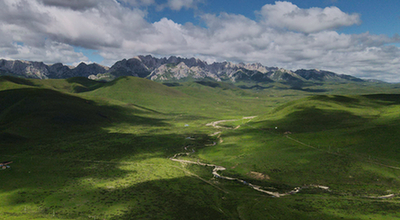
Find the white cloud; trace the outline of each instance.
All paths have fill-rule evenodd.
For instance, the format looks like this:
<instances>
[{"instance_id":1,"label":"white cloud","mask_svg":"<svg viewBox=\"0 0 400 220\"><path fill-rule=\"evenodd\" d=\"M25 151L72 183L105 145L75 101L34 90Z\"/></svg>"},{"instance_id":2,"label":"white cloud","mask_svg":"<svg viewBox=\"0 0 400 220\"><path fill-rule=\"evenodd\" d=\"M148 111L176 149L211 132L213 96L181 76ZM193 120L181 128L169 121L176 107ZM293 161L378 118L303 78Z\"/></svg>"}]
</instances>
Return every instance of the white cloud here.
<instances>
[{"instance_id":1,"label":"white cloud","mask_svg":"<svg viewBox=\"0 0 400 220\"><path fill-rule=\"evenodd\" d=\"M46 41L44 47L39 48L27 45L23 45L15 43L11 44L7 49L3 50L0 54L0 58L11 60L15 59L19 60L40 61L50 64L57 63L57 62L70 63L76 62L76 60L80 60L84 61L89 62L89 59L80 52L75 52L73 47L69 45L61 43Z\"/></svg>"},{"instance_id":2,"label":"white cloud","mask_svg":"<svg viewBox=\"0 0 400 220\"><path fill-rule=\"evenodd\" d=\"M292 3L284 1L277 1L274 5L268 4L262 7L261 11L259 13L264 17L266 25L282 28L286 28L289 30L307 33L317 32L319 31L336 29L340 27L353 25L362 23L358 14L352 14L350 15L343 12L337 7L318 8L302 9Z\"/></svg>"},{"instance_id":3,"label":"white cloud","mask_svg":"<svg viewBox=\"0 0 400 220\"><path fill-rule=\"evenodd\" d=\"M217 15L205 14L200 17L205 27L195 25L190 23L179 24L168 18L164 18L157 22L151 23L145 20L147 12L136 7L126 7L114 0L99 0L92 6L93 1L89 0L80 3L73 1L66 5L55 6L62 1L54 0L4 0L0 2L0 58L34 60L40 60L49 63L53 62L74 63L82 61L91 62L83 54L74 50L75 46L97 50L104 59L104 64L111 65L116 61L142 54L150 54L158 56L180 55L189 57L194 56L211 61L259 62L268 66L276 66L289 69L310 68L323 69L356 76L400 82L399 63L400 49L390 44L400 42L400 36L390 37L365 33L357 35L340 34L333 29L359 23L359 15L349 15L336 8L323 8L301 9L289 2L277 2L273 5L265 5L260 12L264 17L256 21L242 15L223 13ZM176 2L174 7L171 0L169 7L179 9L195 6L199 1ZM142 0L123 0L130 4L152 4L152 1ZM269 12L275 7L274 13L281 12L292 13L293 17L285 18ZM281 8L281 4L286 4L288 8ZM305 25L299 23L296 29L297 21L302 21ZM282 18L281 24L275 19Z\"/></svg>"},{"instance_id":4,"label":"white cloud","mask_svg":"<svg viewBox=\"0 0 400 220\"><path fill-rule=\"evenodd\" d=\"M158 10L162 10L165 8L170 8L170 9L175 11L179 11L182 9L191 9L189 8L196 9L198 5L198 4L203 3L204 0L166 0L168 1L164 4L161 4L157 6Z\"/></svg>"},{"instance_id":5,"label":"white cloud","mask_svg":"<svg viewBox=\"0 0 400 220\"><path fill-rule=\"evenodd\" d=\"M69 1L63 0L40 0L38 1L45 5L57 7L62 7L69 8L75 10L87 10L87 9L95 7L97 4L96 0L67 0Z\"/></svg>"},{"instance_id":6,"label":"white cloud","mask_svg":"<svg viewBox=\"0 0 400 220\"><path fill-rule=\"evenodd\" d=\"M256 22L242 15L234 15L225 13L221 13L218 17L215 15L207 14L202 16L202 18L206 23L208 27L208 31L219 41L232 40L243 40L245 39L259 37L263 32L264 27L261 26Z\"/></svg>"},{"instance_id":7,"label":"white cloud","mask_svg":"<svg viewBox=\"0 0 400 220\"><path fill-rule=\"evenodd\" d=\"M119 1L130 5L135 7L140 6L147 6L156 4L155 1L156 0L119 0Z\"/></svg>"},{"instance_id":8,"label":"white cloud","mask_svg":"<svg viewBox=\"0 0 400 220\"><path fill-rule=\"evenodd\" d=\"M122 7L117 3L111 0L102 0L98 1L96 6L84 11L80 10L75 10L70 7L59 7L46 5L41 2L22 0L4 0L0 5L0 32L5 34L0 36L0 42L4 41L7 45L14 49L0 52L0 56L5 57L10 57L14 51L21 51L21 56L14 55L15 59L21 58L35 60L40 57L46 60L53 60L58 57L58 61L67 62L61 57L52 55L52 52L47 53L52 56L47 58L43 57L46 53L31 53L31 55L22 52L28 49L29 51L50 50L55 49L55 47L48 47L49 43L67 45L73 50L73 46L80 46L84 48L96 49L109 48L120 48L124 39L131 38L136 35L134 30L144 31L147 26L152 26L144 20L145 12L137 9L130 9ZM17 43L19 42L25 45L21 48ZM81 58L81 56L72 56Z\"/></svg>"},{"instance_id":9,"label":"white cloud","mask_svg":"<svg viewBox=\"0 0 400 220\"><path fill-rule=\"evenodd\" d=\"M192 0L168 0L168 3L167 3L170 8L174 10L181 10L183 8L195 8L196 6L200 1Z\"/></svg>"}]
</instances>

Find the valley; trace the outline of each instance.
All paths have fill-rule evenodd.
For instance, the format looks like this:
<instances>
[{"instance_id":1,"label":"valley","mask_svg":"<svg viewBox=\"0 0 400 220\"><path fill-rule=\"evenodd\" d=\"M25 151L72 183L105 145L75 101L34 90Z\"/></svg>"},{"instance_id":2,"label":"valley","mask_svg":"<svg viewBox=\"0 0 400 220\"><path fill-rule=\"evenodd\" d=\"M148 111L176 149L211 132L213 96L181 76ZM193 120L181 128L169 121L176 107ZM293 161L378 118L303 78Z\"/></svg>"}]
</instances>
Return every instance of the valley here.
<instances>
[{"instance_id":1,"label":"valley","mask_svg":"<svg viewBox=\"0 0 400 220\"><path fill-rule=\"evenodd\" d=\"M286 82L236 82L208 80L204 79L172 82L165 81L155 82L141 77L123 76L109 82L96 81L81 77L64 79L31 79L2 76L0 80L0 132L1 160L12 160L11 169L1 170L0 207L0 219L304 219L399 219L400 199L400 134L400 90L396 84L348 81L311 83L304 81L300 88Z\"/></svg>"}]
</instances>

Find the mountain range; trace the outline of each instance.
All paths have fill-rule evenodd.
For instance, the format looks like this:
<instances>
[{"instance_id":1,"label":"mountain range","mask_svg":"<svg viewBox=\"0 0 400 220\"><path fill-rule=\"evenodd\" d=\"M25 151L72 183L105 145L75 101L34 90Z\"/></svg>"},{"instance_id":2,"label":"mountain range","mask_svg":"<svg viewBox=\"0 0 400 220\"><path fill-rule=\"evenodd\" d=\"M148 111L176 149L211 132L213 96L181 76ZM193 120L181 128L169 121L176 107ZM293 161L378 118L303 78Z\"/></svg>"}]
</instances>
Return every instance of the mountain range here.
<instances>
[{"instance_id":1,"label":"mountain range","mask_svg":"<svg viewBox=\"0 0 400 220\"><path fill-rule=\"evenodd\" d=\"M226 62L215 62L211 64L196 58L184 58L172 56L168 58L158 58L149 55L134 57L130 59L125 59L118 61L110 67L106 67L95 63L91 64L80 63L77 67L68 66L61 63L49 65L42 62L0 59L0 75L9 75L29 78L48 79L59 79L75 77L84 77L95 80L110 81L121 76L133 76L150 79L156 81L177 81L200 80L205 79L219 81L244 82L282 82L292 84L307 82L365 82L365 80L348 75L338 74L331 72L314 69L306 70L304 69L293 71L275 67L266 67L259 63L250 64Z\"/></svg>"}]
</instances>

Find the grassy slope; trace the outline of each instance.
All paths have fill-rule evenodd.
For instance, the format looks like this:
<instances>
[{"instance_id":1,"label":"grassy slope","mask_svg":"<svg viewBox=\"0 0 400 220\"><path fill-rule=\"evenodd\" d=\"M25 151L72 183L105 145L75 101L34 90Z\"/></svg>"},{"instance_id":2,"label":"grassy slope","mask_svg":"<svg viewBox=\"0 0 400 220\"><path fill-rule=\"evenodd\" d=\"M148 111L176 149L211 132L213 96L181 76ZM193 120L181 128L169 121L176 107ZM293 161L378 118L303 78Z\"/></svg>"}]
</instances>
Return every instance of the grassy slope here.
<instances>
[{"instance_id":1,"label":"grassy slope","mask_svg":"<svg viewBox=\"0 0 400 220\"><path fill-rule=\"evenodd\" d=\"M74 219L87 219L91 216L120 219L145 218L172 219L176 217L190 219L194 213L208 213L202 217L209 220L210 215L224 217L216 207L220 198L214 197L220 193L212 187L195 178L190 178L188 171L199 168L183 168L165 158L181 150L187 136L186 130L191 129L183 126L172 130L175 125L167 122L172 119L178 125L180 119L173 115L167 115L144 109L122 105L106 105L72 95L45 89L30 88L3 91L0 101L2 105L0 122L2 126L1 130L9 139L2 139L2 157L14 160L13 169L1 172L2 178L6 180L1 189L1 219L53 218L53 214L59 218ZM60 119L63 126L56 126ZM197 134L193 128L189 134ZM57 82L57 86L66 82ZM70 118L68 114L74 114Z\"/></svg>"},{"instance_id":2,"label":"grassy slope","mask_svg":"<svg viewBox=\"0 0 400 220\"><path fill-rule=\"evenodd\" d=\"M399 207L396 199L378 201L361 197L365 195L379 195L398 192L398 171L370 163L369 159L397 167L398 155L394 147L397 140L398 96L318 96L292 102L268 114L282 99L270 97L271 90L256 94L242 91L224 84L214 85L201 84L193 82L170 88L147 80L130 77L125 77L111 83L101 83L79 78L64 80L24 80L12 78L0 78L1 97L0 122L2 160L13 159L14 163L11 170L0 171L1 179L5 179L0 190L0 219L95 219L261 219L265 218L288 219L340 219L379 218L393 219ZM233 182L213 180L209 168L194 166L183 166L166 158L184 150L185 145L199 150L198 158L226 166L228 174L283 191L304 184L325 184L331 186L333 192L328 194L322 191L312 190L281 199L274 199ZM239 118L252 115L260 116L236 130L223 130L222 138L224 142L213 147L200 148L215 141L206 134L214 133L215 129L204 126L208 122L220 119ZM268 181L257 181L247 174L250 170L267 174L272 178ZM304 146L285 137L282 133L288 130L293 131L291 137L320 148L317 150ZM286 90L286 100L293 100L297 94ZM237 125L249 121L243 120L226 125ZM196 140L186 139L189 135ZM339 150L342 155L335 155Z\"/></svg>"},{"instance_id":3,"label":"grassy slope","mask_svg":"<svg viewBox=\"0 0 400 220\"><path fill-rule=\"evenodd\" d=\"M368 196L388 195L392 193L396 194L400 192L400 164L399 149L397 144L400 140L398 132L400 130L398 113L400 109L400 95L336 96L323 96L314 96L291 102L276 109L271 114L258 118L236 130L226 130L221 137L224 142L216 147L203 149L199 154L199 158L228 167L227 175L238 176L252 182L256 181L248 174L252 171L266 174L272 179L258 183L268 187L273 187L279 191L285 191L296 186L315 184L330 186L332 191L329 198L324 197L324 202L306 203L293 201L292 205L307 206L311 213L319 212L328 213L336 212L338 216L352 216L359 218L378 215L384 212L388 219L395 218L400 204L397 199L385 201L385 207L378 210L370 208L383 204L363 199ZM356 206L352 206L354 198L358 201ZM292 134L284 135L289 130Z\"/></svg>"}]
</instances>

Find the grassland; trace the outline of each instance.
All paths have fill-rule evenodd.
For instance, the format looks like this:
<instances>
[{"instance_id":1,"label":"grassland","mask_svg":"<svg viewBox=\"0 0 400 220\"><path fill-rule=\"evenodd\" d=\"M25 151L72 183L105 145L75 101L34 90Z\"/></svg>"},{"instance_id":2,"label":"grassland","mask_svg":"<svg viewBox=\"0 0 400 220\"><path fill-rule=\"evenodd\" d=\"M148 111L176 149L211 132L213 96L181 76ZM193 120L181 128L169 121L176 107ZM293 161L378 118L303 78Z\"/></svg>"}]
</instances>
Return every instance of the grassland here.
<instances>
[{"instance_id":1,"label":"grassland","mask_svg":"<svg viewBox=\"0 0 400 220\"><path fill-rule=\"evenodd\" d=\"M400 166L399 129L400 94L395 85L356 85L329 84L306 87L301 90L293 90L282 84L260 85L254 89L241 89L231 84L208 82L189 82L164 85L140 78L123 77L109 83L97 82L81 78L62 80L31 80L9 77L0 77L0 160L13 160L12 168L0 171L2 183L0 190L0 219L379 219L400 219ZM237 182L218 179L211 174L212 168L175 162L167 159L180 152L191 153L181 159L217 164L227 168L222 175L236 177L261 186L265 189L278 192L286 192L296 187L315 185L329 186L329 191L316 188L304 189L299 193L280 198L273 198ZM220 129L205 124L222 119L231 120L220 124ZM261 173L269 178L256 178L251 172ZM246 116L258 116L252 119L242 119ZM380 197L386 195L393 195L386 199ZM243 85L249 88L255 85Z\"/></svg>"}]
</instances>

